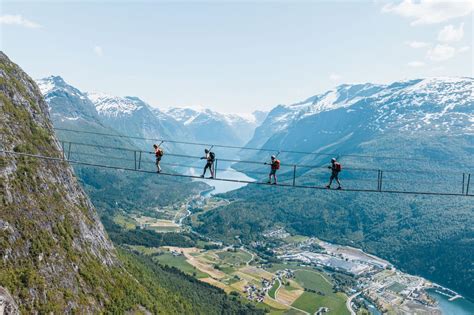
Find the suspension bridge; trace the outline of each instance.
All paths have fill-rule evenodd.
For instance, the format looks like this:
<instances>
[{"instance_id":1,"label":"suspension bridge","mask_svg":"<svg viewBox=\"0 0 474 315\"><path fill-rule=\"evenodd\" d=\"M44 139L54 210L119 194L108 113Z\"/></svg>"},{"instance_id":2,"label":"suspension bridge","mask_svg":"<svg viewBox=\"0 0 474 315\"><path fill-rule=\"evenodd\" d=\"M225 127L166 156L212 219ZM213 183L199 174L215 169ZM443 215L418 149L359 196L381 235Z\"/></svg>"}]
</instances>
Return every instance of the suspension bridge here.
<instances>
[{"instance_id":1,"label":"suspension bridge","mask_svg":"<svg viewBox=\"0 0 474 315\"><path fill-rule=\"evenodd\" d=\"M194 179L203 179L198 175L206 163L201 160L201 156L180 153L166 152L161 164L167 171L156 173L154 158L154 152L130 148L119 147L65 140L60 138L61 156L50 156L25 152L20 152L1 150L2 155L27 157L62 163L66 162L75 165L133 172L146 173L154 176L173 177L180 177ZM341 175L344 188L337 193L353 192L423 195L454 196L472 197L474 194L470 193L471 179L471 172L455 172L444 170L418 170L366 168L345 166ZM205 179L211 181L222 181L253 185L271 185L266 182L269 169L262 161L245 160L226 158L216 158L214 162L215 174L214 179ZM289 163L283 161L279 173L279 184L271 187L325 190L330 173L326 166ZM257 150L271 152L277 151L270 149L263 149L180 141L134 137L58 128L58 130L114 137L129 138L138 140L166 142L218 148L228 148L242 150ZM334 153L319 153L281 150L277 152L299 154L315 154L323 156L334 156ZM347 156L366 158L405 159L407 157L379 157L368 155L347 154ZM243 172L254 180L236 179L231 172ZM225 175L221 176L220 172L225 170ZM228 166L232 164L235 169Z\"/></svg>"}]
</instances>

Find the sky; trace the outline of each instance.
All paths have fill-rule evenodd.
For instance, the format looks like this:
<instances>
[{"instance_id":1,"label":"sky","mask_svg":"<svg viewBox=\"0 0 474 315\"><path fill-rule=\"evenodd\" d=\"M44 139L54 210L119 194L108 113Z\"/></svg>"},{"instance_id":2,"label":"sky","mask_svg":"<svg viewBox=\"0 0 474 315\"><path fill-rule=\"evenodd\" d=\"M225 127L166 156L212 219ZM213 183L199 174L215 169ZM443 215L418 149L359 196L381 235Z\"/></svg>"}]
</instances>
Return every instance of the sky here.
<instances>
[{"instance_id":1,"label":"sky","mask_svg":"<svg viewBox=\"0 0 474 315\"><path fill-rule=\"evenodd\" d=\"M401 80L437 76L474 76L473 45L473 19L474 1L457 1L441 2L432 0L370 1L182 1L169 2L148 1L17 1L1 0L0 5L0 49L35 79L59 74L70 84L84 91L99 91L119 96L138 96L153 106L159 108L200 106L227 113L247 113L257 110L268 110L279 104L292 104L344 83L388 83Z\"/></svg>"}]
</instances>

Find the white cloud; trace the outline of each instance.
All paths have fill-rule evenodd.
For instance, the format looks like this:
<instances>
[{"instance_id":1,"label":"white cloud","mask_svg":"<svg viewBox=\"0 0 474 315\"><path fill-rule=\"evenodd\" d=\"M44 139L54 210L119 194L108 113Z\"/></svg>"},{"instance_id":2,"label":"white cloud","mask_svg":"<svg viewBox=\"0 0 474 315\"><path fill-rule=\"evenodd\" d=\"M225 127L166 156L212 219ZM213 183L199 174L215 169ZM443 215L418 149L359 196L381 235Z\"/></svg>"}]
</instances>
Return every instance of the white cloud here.
<instances>
[{"instance_id":1,"label":"white cloud","mask_svg":"<svg viewBox=\"0 0 474 315\"><path fill-rule=\"evenodd\" d=\"M342 77L341 75L334 73L333 73L329 75L329 79L332 81L339 81Z\"/></svg>"},{"instance_id":2,"label":"white cloud","mask_svg":"<svg viewBox=\"0 0 474 315\"><path fill-rule=\"evenodd\" d=\"M430 46L430 43L418 41L410 41L405 43L412 48L424 48Z\"/></svg>"},{"instance_id":3,"label":"white cloud","mask_svg":"<svg viewBox=\"0 0 474 315\"><path fill-rule=\"evenodd\" d=\"M430 24L440 23L451 19L468 15L474 10L474 2L467 0L457 0L453 1L439 0L421 0L417 1L413 0L404 0L398 3L390 3L382 7L382 12L387 13L393 13L412 20L411 25Z\"/></svg>"},{"instance_id":4,"label":"white cloud","mask_svg":"<svg viewBox=\"0 0 474 315\"><path fill-rule=\"evenodd\" d=\"M442 61L447 60L453 57L454 57L456 51L454 47L448 46L449 45L438 44L433 48L428 50L427 55L427 56L430 60L437 61Z\"/></svg>"},{"instance_id":5,"label":"white cloud","mask_svg":"<svg viewBox=\"0 0 474 315\"><path fill-rule=\"evenodd\" d=\"M463 53L469 51L470 49L470 47L468 46L464 46L460 48L459 48L457 52L459 53Z\"/></svg>"},{"instance_id":6,"label":"white cloud","mask_svg":"<svg viewBox=\"0 0 474 315\"><path fill-rule=\"evenodd\" d=\"M93 47L93 50L96 55L100 57L104 56L103 55L103 50L101 46L97 46L97 45Z\"/></svg>"},{"instance_id":7,"label":"white cloud","mask_svg":"<svg viewBox=\"0 0 474 315\"><path fill-rule=\"evenodd\" d=\"M28 28L39 28L42 26L38 24L25 18L21 15L1 15L0 18L0 24L11 25L15 25L22 26Z\"/></svg>"},{"instance_id":8,"label":"white cloud","mask_svg":"<svg viewBox=\"0 0 474 315\"><path fill-rule=\"evenodd\" d=\"M464 34L464 23L460 23L459 28L455 28L453 25L449 25L445 26L443 29L442 28L438 35L438 40L444 42L452 42L459 41L463 38Z\"/></svg>"},{"instance_id":9,"label":"white cloud","mask_svg":"<svg viewBox=\"0 0 474 315\"><path fill-rule=\"evenodd\" d=\"M425 63L420 61L411 61L413 62L409 62L407 65L411 67L421 67L425 66Z\"/></svg>"}]
</instances>

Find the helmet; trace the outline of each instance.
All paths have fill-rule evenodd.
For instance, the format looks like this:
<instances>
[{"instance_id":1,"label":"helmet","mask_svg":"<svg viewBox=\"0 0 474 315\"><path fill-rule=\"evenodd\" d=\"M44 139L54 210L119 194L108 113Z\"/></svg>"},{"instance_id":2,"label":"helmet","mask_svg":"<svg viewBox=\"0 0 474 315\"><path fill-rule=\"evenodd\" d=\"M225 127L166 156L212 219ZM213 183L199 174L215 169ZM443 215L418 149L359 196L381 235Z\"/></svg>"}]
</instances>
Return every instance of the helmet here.
<instances>
[{"instance_id":1,"label":"helmet","mask_svg":"<svg viewBox=\"0 0 474 315\"><path fill-rule=\"evenodd\" d=\"M209 153L209 150L207 149L205 149L205 153Z\"/></svg>"},{"instance_id":2,"label":"helmet","mask_svg":"<svg viewBox=\"0 0 474 315\"><path fill-rule=\"evenodd\" d=\"M271 159L276 159L276 157L277 156L273 155L272 154Z\"/></svg>"},{"instance_id":3,"label":"helmet","mask_svg":"<svg viewBox=\"0 0 474 315\"><path fill-rule=\"evenodd\" d=\"M336 162L336 158L332 158L331 161L332 162Z\"/></svg>"}]
</instances>

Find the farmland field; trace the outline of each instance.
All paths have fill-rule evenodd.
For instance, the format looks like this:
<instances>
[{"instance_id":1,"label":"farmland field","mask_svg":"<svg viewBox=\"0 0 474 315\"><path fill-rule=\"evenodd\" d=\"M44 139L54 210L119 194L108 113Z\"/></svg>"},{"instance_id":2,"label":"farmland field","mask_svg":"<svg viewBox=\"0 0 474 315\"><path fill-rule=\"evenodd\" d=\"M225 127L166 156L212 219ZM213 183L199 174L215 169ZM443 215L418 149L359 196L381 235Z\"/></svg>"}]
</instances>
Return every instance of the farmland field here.
<instances>
[{"instance_id":1,"label":"farmland field","mask_svg":"<svg viewBox=\"0 0 474 315\"><path fill-rule=\"evenodd\" d=\"M154 256L154 259L164 265L173 266L186 273L192 275L195 273L197 279L205 278L209 277L209 275L201 271L189 264L184 256L174 256L170 253L164 253L158 256Z\"/></svg>"},{"instance_id":2,"label":"farmland field","mask_svg":"<svg viewBox=\"0 0 474 315\"><path fill-rule=\"evenodd\" d=\"M316 293L307 291L302 294L291 306L313 313L319 309L319 307L327 307L330 309L330 313L337 314L350 314L345 305L346 298L344 294L340 293L334 293L332 290L332 284L323 276L319 272L304 270L297 270L295 273L297 282L305 288L311 290L318 292Z\"/></svg>"}]
</instances>

